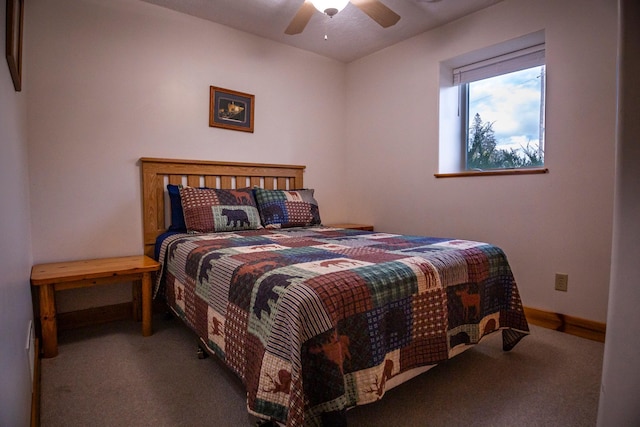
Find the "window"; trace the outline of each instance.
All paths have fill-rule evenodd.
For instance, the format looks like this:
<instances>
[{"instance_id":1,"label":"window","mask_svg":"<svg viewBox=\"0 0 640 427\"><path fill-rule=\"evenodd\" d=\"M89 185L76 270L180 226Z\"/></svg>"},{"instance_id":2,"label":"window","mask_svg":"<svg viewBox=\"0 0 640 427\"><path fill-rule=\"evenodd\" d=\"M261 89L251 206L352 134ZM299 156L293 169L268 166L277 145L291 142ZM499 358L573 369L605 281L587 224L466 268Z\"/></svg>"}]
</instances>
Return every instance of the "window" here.
<instances>
[{"instance_id":1,"label":"window","mask_svg":"<svg viewBox=\"0 0 640 427\"><path fill-rule=\"evenodd\" d=\"M478 174L544 173L545 135L545 84L546 78L544 30L527 35L441 62L439 141L439 172L435 176L456 176Z\"/></svg>"},{"instance_id":2,"label":"window","mask_svg":"<svg viewBox=\"0 0 640 427\"><path fill-rule=\"evenodd\" d=\"M544 167L544 91L545 65L465 84L466 104L466 170L531 167Z\"/></svg>"},{"instance_id":3,"label":"window","mask_svg":"<svg viewBox=\"0 0 640 427\"><path fill-rule=\"evenodd\" d=\"M464 146L465 162L465 170L484 170L538 167L544 166L544 107L545 85L544 44L459 68L453 70L454 84L459 84L461 121L464 130L461 134Z\"/></svg>"}]
</instances>

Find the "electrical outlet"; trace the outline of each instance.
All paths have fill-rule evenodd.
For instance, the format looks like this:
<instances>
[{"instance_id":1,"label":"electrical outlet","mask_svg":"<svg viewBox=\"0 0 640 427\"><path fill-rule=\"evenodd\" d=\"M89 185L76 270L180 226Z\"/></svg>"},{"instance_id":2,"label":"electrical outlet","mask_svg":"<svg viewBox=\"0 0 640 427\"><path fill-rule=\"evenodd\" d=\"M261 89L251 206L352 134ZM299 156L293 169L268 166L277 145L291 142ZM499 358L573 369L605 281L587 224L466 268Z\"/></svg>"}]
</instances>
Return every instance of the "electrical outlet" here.
<instances>
[{"instance_id":1,"label":"electrical outlet","mask_svg":"<svg viewBox=\"0 0 640 427\"><path fill-rule=\"evenodd\" d=\"M568 274L556 273L555 280L555 290L566 292L568 291Z\"/></svg>"}]
</instances>

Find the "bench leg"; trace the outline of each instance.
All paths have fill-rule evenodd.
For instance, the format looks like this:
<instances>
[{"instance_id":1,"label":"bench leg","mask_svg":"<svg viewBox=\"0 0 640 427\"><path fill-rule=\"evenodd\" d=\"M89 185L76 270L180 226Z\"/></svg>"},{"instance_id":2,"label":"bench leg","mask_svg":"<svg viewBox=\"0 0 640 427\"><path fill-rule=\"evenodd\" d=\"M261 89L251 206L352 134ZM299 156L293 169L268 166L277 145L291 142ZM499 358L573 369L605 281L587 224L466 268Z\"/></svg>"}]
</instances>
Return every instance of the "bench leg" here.
<instances>
[{"instance_id":1,"label":"bench leg","mask_svg":"<svg viewBox=\"0 0 640 427\"><path fill-rule=\"evenodd\" d=\"M152 327L152 288L151 273L143 273L142 280L142 332L143 336L149 336L153 334Z\"/></svg>"},{"instance_id":2,"label":"bench leg","mask_svg":"<svg viewBox=\"0 0 640 427\"><path fill-rule=\"evenodd\" d=\"M39 302L41 326L43 345L43 354L44 358L51 358L58 355L57 332L57 326L55 302L55 293L53 285L43 285L39 287Z\"/></svg>"}]
</instances>

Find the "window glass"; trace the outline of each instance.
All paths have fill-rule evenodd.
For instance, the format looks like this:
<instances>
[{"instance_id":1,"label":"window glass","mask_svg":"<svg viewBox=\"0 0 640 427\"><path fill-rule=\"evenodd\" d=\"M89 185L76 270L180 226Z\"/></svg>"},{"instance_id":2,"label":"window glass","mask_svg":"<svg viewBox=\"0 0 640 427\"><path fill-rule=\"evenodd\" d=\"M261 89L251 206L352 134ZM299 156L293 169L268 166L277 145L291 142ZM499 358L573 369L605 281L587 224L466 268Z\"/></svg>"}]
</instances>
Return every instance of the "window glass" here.
<instances>
[{"instance_id":1,"label":"window glass","mask_svg":"<svg viewBox=\"0 0 640 427\"><path fill-rule=\"evenodd\" d=\"M545 66L542 65L467 83L461 84L461 105L466 118L463 144L466 146L466 170L476 170L539 167L544 166L544 106L545 84Z\"/></svg>"}]
</instances>

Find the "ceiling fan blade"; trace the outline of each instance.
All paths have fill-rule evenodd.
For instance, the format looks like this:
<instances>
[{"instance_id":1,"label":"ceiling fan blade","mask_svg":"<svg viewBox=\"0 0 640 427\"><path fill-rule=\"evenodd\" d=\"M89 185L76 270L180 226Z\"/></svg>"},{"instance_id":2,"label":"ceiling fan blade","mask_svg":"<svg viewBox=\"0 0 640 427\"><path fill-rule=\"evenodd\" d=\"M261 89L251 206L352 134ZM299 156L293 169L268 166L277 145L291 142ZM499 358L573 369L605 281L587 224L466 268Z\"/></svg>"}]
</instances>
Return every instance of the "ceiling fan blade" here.
<instances>
[{"instance_id":1,"label":"ceiling fan blade","mask_svg":"<svg viewBox=\"0 0 640 427\"><path fill-rule=\"evenodd\" d=\"M310 0L305 0L285 31L285 34L289 35L293 35L301 33L303 31L316 9L313 5Z\"/></svg>"},{"instance_id":2,"label":"ceiling fan blade","mask_svg":"<svg viewBox=\"0 0 640 427\"><path fill-rule=\"evenodd\" d=\"M400 20L400 16L393 11L378 0L350 0L352 4L357 7L380 25L385 28L395 25Z\"/></svg>"}]
</instances>

